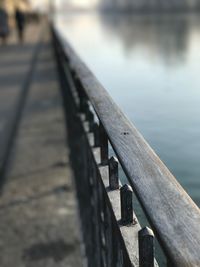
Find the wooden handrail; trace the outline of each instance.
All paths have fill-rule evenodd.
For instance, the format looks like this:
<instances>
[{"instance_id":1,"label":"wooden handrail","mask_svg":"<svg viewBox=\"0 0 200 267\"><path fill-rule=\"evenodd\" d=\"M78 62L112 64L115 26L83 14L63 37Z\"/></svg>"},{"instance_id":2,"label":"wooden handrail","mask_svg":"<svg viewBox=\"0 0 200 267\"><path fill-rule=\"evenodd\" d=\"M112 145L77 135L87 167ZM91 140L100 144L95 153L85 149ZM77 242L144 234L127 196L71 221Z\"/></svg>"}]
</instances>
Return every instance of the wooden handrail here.
<instances>
[{"instance_id":1,"label":"wooden handrail","mask_svg":"<svg viewBox=\"0 0 200 267\"><path fill-rule=\"evenodd\" d=\"M79 57L56 27L54 27L54 33L62 46L71 68L76 74L82 85L97 115L107 134L109 140L121 164L123 169L147 216L166 254L173 266L189 267L200 266L200 210L163 163L144 139L135 127L119 108L107 92L86 65Z\"/></svg>"}]
</instances>

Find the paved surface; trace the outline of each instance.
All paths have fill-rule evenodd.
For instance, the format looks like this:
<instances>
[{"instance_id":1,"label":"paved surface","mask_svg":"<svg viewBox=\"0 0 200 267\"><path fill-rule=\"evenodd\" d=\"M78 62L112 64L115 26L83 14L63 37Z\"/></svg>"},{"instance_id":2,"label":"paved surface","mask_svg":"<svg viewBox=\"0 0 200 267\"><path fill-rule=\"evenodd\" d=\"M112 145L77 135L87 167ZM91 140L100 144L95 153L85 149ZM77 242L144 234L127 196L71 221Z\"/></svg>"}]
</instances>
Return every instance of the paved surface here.
<instances>
[{"instance_id":1,"label":"paved surface","mask_svg":"<svg viewBox=\"0 0 200 267\"><path fill-rule=\"evenodd\" d=\"M56 71L48 35L46 34L38 52L36 66L34 73L17 135L11 152L4 184L0 199L0 267L49 267L53 266L77 267L82 266L82 262L80 254L80 244L79 223L77 215L77 209L73 181L73 173L70 166L68 152L68 147L66 143L67 135L65 128L65 121L63 113L61 97L59 91ZM30 48L24 49L25 53L18 53L16 47L16 55L13 51L12 57L9 60L6 55L4 56L7 70L4 71L5 76L10 69L20 83L24 76L16 73L22 71L24 73L31 55L25 52ZM12 106L11 102L16 101L14 94L17 89L14 82L9 82L9 77L5 78L0 69L1 76L4 77L6 88L2 89L6 95L10 87L15 88L10 90L10 95L14 99L7 103L7 95L5 98L5 110L10 109L7 105ZM13 59L15 63L15 66L19 66L19 70L12 65ZM22 59L20 55L24 55Z\"/></svg>"},{"instance_id":2,"label":"paved surface","mask_svg":"<svg viewBox=\"0 0 200 267\"><path fill-rule=\"evenodd\" d=\"M13 129L13 125L16 118L16 112L18 108L19 99L22 97L23 91L26 86L28 82L29 77L28 73L30 72L31 67L30 63L33 57L35 48L39 40L40 30L40 26L38 29L38 25L31 25L27 27L26 33L25 44L18 44L14 31L11 35L8 42L8 45L4 45L0 46L0 148L0 173L2 167L5 156Z\"/></svg>"}]
</instances>

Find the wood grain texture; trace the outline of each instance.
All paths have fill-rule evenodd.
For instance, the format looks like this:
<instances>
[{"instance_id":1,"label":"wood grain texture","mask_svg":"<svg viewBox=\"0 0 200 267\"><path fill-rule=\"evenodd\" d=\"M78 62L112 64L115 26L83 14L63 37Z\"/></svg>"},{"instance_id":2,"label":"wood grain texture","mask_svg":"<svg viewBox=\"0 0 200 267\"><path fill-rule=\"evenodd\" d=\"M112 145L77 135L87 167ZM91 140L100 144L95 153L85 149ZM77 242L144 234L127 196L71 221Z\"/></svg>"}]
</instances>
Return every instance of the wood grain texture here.
<instances>
[{"instance_id":1,"label":"wood grain texture","mask_svg":"<svg viewBox=\"0 0 200 267\"><path fill-rule=\"evenodd\" d=\"M188 267L200 266L200 213L199 209L162 162L135 127L114 102L110 96L88 68L81 60L63 37L59 33L58 29L56 29L56 34L65 51L68 56L71 68L75 71L81 82L99 118L107 133L109 139L128 178L130 183L145 211L167 255L175 266Z\"/></svg>"}]
</instances>

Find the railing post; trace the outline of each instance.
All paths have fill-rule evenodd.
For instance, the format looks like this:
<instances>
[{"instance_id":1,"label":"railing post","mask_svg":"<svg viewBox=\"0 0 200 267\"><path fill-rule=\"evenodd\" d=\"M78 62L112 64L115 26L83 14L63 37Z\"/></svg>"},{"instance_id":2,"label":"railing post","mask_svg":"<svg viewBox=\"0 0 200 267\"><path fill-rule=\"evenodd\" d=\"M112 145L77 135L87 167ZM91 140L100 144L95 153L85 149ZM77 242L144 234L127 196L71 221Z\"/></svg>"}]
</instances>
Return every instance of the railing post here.
<instances>
[{"instance_id":1,"label":"railing post","mask_svg":"<svg viewBox=\"0 0 200 267\"><path fill-rule=\"evenodd\" d=\"M144 227L144 228L140 230L138 234L139 242L139 267L154 267L154 235L152 230L147 227Z\"/></svg>"},{"instance_id":2,"label":"railing post","mask_svg":"<svg viewBox=\"0 0 200 267\"><path fill-rule=\"evenodd\" d=\"M113 245L114 245L112 241L113 230L112 225L112 218L109 207L107 204L106 209L106 235L107 251L107 265L108 267L110 266L114 266L112 265L113 257Z\"/></svg>"},{"instance_id":3,"label":"railing post","mask_svg":"<svg viewBox=\"0 0 200 267\"><path fill-rule=\"evenodd\" d=\"M93 113L89 108L86 115L87 120L88 118L89 124L89 131L91 132L93 130L94 122L94 114Z\"/></svg>"},{"instance_id":4,"label":"railing post","mask_svg":"<svg viewBox=\"0 0 200 267\"><path fill-rule=\"evenodd\" d=\"M108 162L109 168L109 185L111 190L114 190L119 189L119 183L118 166L118 161L116 157L111 157L109 160L109 164Z\"/></svg>"},{"instance_id":5,"label":"railing post","mask_svg":"<svg viewBox=\"0 0 200 267\"><path fill-rule=\"evenodd\" d=\"M100 214L100 209L99 200L100 202L99 193L99 180L97 170L95 167L94 174L94 197L95 207L94 211L95 223L95 256L94 254L95 260L95 266L100 267L101 267L101 250L100 229L100 219L99 212Z\"/></svg>"},{"instance_id":6,"label":"railing post","mask_svg":"<svg viewBox=\"0 0 200 267\"><path fill-rule=\"evenodd\" d=\"M88 266L93 266L95 263L95 259L93 256L95 253L95 249L93 245L95 242L95 226L96 228L95 221L95 208L96 210L95 203L95 190L94 186L95 166L93 161L92 160L92 156L90 151L88 150L87 164L88 164L88 175L89 188L88 192L89 196L89 201L87 207L88 210L90 210L88 216L91 216L92 220L90 220L90 224L89 226L87 225L86 227L86 229L91 229L85 234L89 237L87 237L89 240L89 250L90 260L91 264ZM86 218L86 225L87 223L88 225L88 218ZM86 186L83 187L86 188Z\"/></svg>"},{"instance_id":7,"label":"railing post","mask_svg":"<svg viewBox=\"0 0 200 267\"><path fill-rule=\"evenodd\" d=\"M101 233L101 267L106 267L106 236L105 228L106 228L105 226L106 222L105 205L105 198L104 198L102 190L99 192L101 192L100 203L101 208L100 211L101 211L100 215L100 219L101 223L100 221ZM100 186L101 188L101 185Z\"/></svg>"},{"instance_id":8,"label":"railing post","mask_svg":"<svg viewBox=\"0 0 200 267\"><path fill-rule=\"evenodd\" d=\"M85 98L84 97L81 101L81 112L82 110L85 114L87 121L88 119L89 107L88 100Z\"/></svg>"},{"instance_id":9,"label":"railing post","mask_svg":"<svg viewBox=\"0 0 200 267\"><path fill-rule=\"evenodd\" d=\"M79 108L80 112L82 112L86 114L87 113L88 107L87 98L85 93L82 87L82 85L80 81L77 77L75 71L74 73L72 69L71 71L73 79L74 82L76 87L79 100Z\"/></svg>"},{"instance_id":10,"label":"railing post","mask_svg":"<svg viewBox=\"0 0 200 267\"><path fill-rule=\"evenodd\" d=\"M94 140L94 147L99 147L100 145L100 131L99 133L100 129L99 131L99 126L95 121L93 126Z\"/></svg>"},{"instance_id":11,"label":"railing post","mask_svg":"<svg viewBox=\"0 0 200 267\"><path fill-rule=\"evenodd\" d=\"M122 188L121 186L120 192L121 208L121 222L124 224L129 224L133 222L133 208L132 197L133 191L131 187L129 185L125 184Z\"/></svg>"},{"instance_id":12,"label":"railing post","mask_svg":"<svg viewBox=\"0 0 200 267\"><path fill-rule=\"evenodd\" d=\"M100 128L100 141L101 153L100 151L101 155L101 163L102 165L106 165L108 162L108 138L106 133L102 124L100 122L99 130Z\"/></svg>"},{"instance_id":13,"label":"railing post","mask_svg":"<svg viewBox=\"0 0 200 267\"><path fill-rule=\"evenodd\" d=\"M122 251L120 243L118 243L118 246L117 251L118 249L117 256L117 267L121 267L124 266L123 257L123 251Z\"/></svg>"}]
</instances>

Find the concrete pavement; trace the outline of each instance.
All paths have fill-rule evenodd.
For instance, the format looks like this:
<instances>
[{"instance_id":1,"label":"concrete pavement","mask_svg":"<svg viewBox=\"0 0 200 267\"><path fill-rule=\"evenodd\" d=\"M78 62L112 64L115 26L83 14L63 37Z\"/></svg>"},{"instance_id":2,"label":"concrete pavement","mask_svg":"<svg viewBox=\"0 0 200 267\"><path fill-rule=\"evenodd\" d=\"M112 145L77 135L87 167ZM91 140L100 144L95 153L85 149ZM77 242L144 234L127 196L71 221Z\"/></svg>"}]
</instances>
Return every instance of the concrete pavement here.
<instances>
[{"instance_id":1,"label":"concrete pavement","mask_svg":"<svg viewBox=\"0 0 200 267\"><path fill-rule=\"evenodd\" d=\"M8 44L0 46L0 149L0 174L1 174L9 151L9 147L13 136L15 127L15 123L19 114L19 109L22 105L21 101L25 92L27 91L28 84L30 79L34 56L34 52L36 49L39 41L39 37L41 33L41 27L38 27L38 25L29 25L26 30L26 36L24 44L19 44L16 38L15 32L12 33L8 41Z\"/></svg>"},{"instance_id":2,"label":"concrete pavement","mask_svg":"<svg viewBox=\"0 0 200 267\"><path fill-rule=\"evenodd\" d=\"M80 238L78 211L72 171L69 159L69 151L67 143L67 134L58 80L48 30L46 29L36 55L35 63L29 83L28 93L21 119L7 165L4 182L0 198L0 267L63 267L77 267L82 266L83 262L80 249ZM2 73L0 66L1 84L5 84L0 96L1 115L0 119L3 130L0 137L2 143L6 136L5 124L10 113L12 113L27 72L31 59L30 50L34 48L26 47L23 49L14 47L15 53L11 51L12 56L4 55L5 68ZM9 79L9 73L13 75L13 80Z\"/></svg>"}]
</instances>

